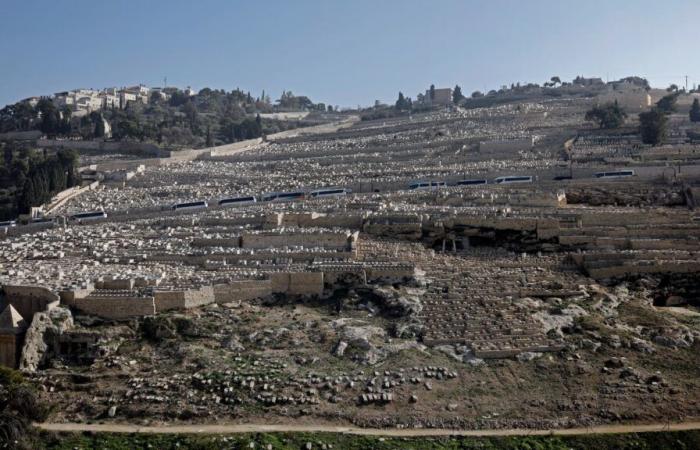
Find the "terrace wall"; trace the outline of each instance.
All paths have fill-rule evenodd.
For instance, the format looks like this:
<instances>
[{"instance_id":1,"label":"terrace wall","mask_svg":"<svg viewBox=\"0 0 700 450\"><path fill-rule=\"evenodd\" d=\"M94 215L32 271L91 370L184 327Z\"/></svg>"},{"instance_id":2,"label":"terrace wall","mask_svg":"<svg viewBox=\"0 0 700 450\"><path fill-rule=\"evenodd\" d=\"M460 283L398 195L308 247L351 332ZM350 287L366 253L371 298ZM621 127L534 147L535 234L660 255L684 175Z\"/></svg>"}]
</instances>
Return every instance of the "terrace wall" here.
<instances>
[{"instance_id":1,"label":"terrace wall","mask_svg":"<svg viewBox=\"0 0 700 450\"><path fill-rule=\"evenodd\" d=\"M321 295L323 292L324 278L322 272L277 272L270 274L271 288L273 293L283 293L291 295Z\"/></svg>"},{"instance_id":2,"label":"terrace wall","mask_svg":"<svg viewBox=\"0 0 700 450\"><path fill-rule=\"evenodd\" d=\"M74 298L71 302L72 307L85 314L114 319L122 319L156 314L155 302L153 297L138 297L120 296L116 297L102 296L89 297L89 296L85 298Z\"/></svg>"},{"instance_id":3,"label":"terrace wall","mask_svg":"<svg viewBox=\"0 0 700 450\"><path fill-rule=\"evenodd\" d=\"M214 294L216 303L226 303L244 301L268 296L272 294L272 284L270 279L265 280L246 280L232 281L226 284L218 284L213 286Z\"/></svg>"},{"instance_id":4,"label":"terrace wall","mask_svg":"<svg viewBox=\"0 0 700 450\"><path fill-rule=\"evenodd\" d=\"M170 310L181 309L188 309L206 305L215 302L215 294L212 286L203 286L198 289L193 289L178 291L158 291L154 292L154 296L155 312L158 313Z\"/></svg>"}]
</instances>

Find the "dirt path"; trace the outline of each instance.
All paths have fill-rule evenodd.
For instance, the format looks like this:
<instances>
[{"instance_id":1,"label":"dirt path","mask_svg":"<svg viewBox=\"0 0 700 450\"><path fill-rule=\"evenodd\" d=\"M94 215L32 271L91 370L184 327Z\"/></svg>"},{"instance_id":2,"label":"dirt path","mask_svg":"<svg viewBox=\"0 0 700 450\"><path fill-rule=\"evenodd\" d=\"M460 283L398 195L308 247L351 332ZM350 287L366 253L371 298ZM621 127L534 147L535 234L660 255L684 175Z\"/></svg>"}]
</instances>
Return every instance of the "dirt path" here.
<instances>
[{"instance_id":1,"label":"dirt path","mask_svg":"<svg viewBox=\"0 0 700 450\"><path fill-rule=\"evenodd\" d=\"M172 425L144 426L128 424L93 424L71 423L43 423L34 425L44 430L60 432L81 432L86 431L116 433L189 434L193 433L212 434L228 434L270 432L311 432L340 433L362 435L406 437L437 436L510 436L545 435L566 435L609 434L695 430L700 428L700 421L692 422L615 425L610 425L582 428L543 430L517 429L489 430L415 429L389 429L361 428L349 426L273 424Z\"/></svg>"}]
</instances>

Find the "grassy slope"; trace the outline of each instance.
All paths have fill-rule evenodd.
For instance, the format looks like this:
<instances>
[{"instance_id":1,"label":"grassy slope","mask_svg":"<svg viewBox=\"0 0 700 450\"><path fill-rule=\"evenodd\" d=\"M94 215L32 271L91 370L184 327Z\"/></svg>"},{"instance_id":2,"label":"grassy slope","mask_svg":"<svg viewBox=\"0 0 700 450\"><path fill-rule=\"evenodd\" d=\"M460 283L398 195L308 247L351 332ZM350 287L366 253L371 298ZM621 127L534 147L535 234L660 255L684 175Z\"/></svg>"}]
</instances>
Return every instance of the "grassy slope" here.
<instances>
[{"instance_id":1,"label":"grassy slope","mask_svg":"<svg viewBox=\"0 0 700 450\"><path fill-rule=\"evenodd\" d=\"M298 449L305 448L306 443L312 443L312 448L320 449L322 444L331 445L333 449L351 450L368 449L378 450L389 449L429 449L536 450L633 449L637 450L700 449L700 431L684 431L680 432L557 437L514 437L492 438L451 437L429 438L385 438L322 433L314 434L299 433L293 434L262 433L224 436L106 434L95 433L75 434L58 434L42 432L36 445L36 449L107 449L111 450L132 449L188 449L205 450L251 448L249 443L254 442L254 448L266 448L270 443L274 449Z\"/></svg>"}]
</instances>

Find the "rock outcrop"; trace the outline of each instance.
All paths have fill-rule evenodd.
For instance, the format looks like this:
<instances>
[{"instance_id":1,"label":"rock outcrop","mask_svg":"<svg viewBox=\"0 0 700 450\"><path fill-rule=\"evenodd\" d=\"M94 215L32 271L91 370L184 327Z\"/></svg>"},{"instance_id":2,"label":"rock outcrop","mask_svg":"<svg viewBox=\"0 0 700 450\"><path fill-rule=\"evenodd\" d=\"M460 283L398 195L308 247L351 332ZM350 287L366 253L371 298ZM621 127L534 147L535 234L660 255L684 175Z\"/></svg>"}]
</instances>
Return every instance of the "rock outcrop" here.
<instances>
[{"instance_id":1,"label":"rock outcrop","mask_svg":"<svg viewBox=\"0 0 700 450\"><path fill-rule=\"evenodd\" d=\"M36 371L44 362L50 350L50 343L55 338L73 326L73 318L71 313L67 308L57 307L45 312L40 312L35 314L31 324L27 331L19 365L20 370L29 371Z\"/></svg>"}]
</instances>

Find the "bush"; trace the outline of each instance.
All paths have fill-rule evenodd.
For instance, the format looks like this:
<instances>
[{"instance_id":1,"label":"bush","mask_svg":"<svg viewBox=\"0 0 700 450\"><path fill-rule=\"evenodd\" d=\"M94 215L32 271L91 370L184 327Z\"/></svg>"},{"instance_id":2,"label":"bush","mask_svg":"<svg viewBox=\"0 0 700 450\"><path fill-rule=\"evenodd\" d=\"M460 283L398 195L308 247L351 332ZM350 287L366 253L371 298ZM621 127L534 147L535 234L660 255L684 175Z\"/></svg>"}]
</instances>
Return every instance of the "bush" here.
<instances>
[{"instance_id":1,"label":"bush","mask_svg":"<svg viewBox=\"0 0 700 450\"><path fill-rule=\"evenodd\" d=\"M11 369L0 367L0 448L32 448L30 442L33 438L33 430L30 423L44 421L48 417L49 409L43 402L39 400L33 387L24 380L20 373Z\"/></svg>"},{"instance_id":2,"label":"bush","mask_svg":"<svg viewBox=\"0 0 700 450\"><path fill-rule=\"evenodd\" d=\"M668 114L675 112L677 109L676 101L677 103L678 93L672 93L661 98L656 104L656 109L663 113Z\"/></svg>"},{"instance_id":3,"label":"bush","mask_svg":"<svg viewBox=\"0 0 700 450\"><path fill-rule=\"evenodd\" d=\"M698 99L696 98L693 102L689 113L689 117L691 122L700 122L700 103Z\"/></svg>"},{"instance_id":4,"label":"bush","mask_svg":"<svg viewBox=\"0 0 700 450\"><path fill-rule=\"evenodd\" d=\"M666 135L667 127L667 117L665 113L657 108L655 108L650 111L639 114L640 128L640 132L643 143L648 144L657 145L662 142Z\"/></svg>"},{"instance_id":5,"label":"bush","mask_svg":"<svg viewBox=\"0 0 700 450\"><path fill-rule=\"evenodd\" d=\"M609 103L602 106L596 106L592 109L586 112L585 120L596 122L601 129L612 129L617 128L623 125L627 116L626 112L619 106L617 102Z\"/></svg>"}]
</instances>

